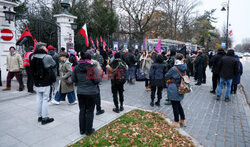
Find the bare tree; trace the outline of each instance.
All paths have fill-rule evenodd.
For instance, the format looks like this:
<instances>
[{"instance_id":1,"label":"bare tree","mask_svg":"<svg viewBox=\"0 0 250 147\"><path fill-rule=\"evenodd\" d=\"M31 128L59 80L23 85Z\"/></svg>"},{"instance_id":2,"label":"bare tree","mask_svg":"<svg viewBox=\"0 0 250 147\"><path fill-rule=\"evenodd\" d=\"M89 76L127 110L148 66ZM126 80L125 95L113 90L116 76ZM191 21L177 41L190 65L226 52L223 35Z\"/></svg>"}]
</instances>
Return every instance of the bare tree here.
<instances>
[{"instance_id":1,"label":"bare tree","mask_svg":"<svg viewBox=\"0 0 250 147\"><path fill-rule=\"evenodd\" d=\"M119 5L120 10L121 8L121 13L119 14L125 14L125 16L127 16L125 21L128 23L125 25L123 25L124 30L122 31L126 32L125 31L129 34L134 36L136 40L142 41L144 36L146 32L150 30L152 27L150 24L150 22L154 13L157 9L159 5L160 1L161 0L120 0Z\"/></svg>"}]
</instances>

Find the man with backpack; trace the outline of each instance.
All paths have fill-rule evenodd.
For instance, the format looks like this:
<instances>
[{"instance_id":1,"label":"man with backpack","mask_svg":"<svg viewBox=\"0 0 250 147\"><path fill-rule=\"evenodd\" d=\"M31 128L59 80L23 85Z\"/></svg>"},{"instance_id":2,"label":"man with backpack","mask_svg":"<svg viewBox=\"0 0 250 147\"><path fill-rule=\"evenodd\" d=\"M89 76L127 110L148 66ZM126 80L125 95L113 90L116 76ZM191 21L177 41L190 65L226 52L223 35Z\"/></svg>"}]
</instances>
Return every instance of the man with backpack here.
<instances>
[{"instance_id":1,"label":"man with backpack","mask_svg":"<svg viewBox=\"0 0 250 147\"><path fill-rule=\"evenodd\" d=\"M109 73L111 76L111 88L113 95L113 97L115 108L113 108L113 111L117 113L124 110L123 104L124 98L123 92L124 90L124 85L126 81L126 72L127 66L125 62L121 60L121 58L120 53L116 53L115 56L115 60L108 65ZM119 107L118 100L118 96L117 95L119 92L120 104L120 109Z\"/></svg>"},{"instance_id":2,"label":"man with backpack","mask_svg":"<svg viewBox=\"0 0 250 147\"><path fill-rule=\"evenodd\" d=\"M56 76L53 70L56 68L56 64L52 57L46 53L46 44L39 41L36 45L36 49L34 53L31 55L30 60L30 67L32 75L32 77L36 87L37 97L37 104L38 122L41 122L42 125L49 123L54 121L54 119L48 117L48 103L50 91L50 85L56 81Z\"/></svg>"}]
</instances>

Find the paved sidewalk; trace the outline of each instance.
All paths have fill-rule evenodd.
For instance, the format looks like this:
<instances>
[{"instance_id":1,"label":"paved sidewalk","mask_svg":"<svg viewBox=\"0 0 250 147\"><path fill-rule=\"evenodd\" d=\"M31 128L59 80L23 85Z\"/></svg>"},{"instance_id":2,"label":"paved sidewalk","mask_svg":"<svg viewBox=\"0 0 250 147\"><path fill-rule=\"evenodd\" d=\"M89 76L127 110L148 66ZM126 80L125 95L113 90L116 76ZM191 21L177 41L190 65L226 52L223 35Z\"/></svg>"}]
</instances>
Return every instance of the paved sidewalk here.
<instances>
[{"instance_id":1,"label":"paved sidewalk","mask_svg":"<svg viewBox=\"0 0 250 147\"><path fill-rule=\"evenodd\" d=\"M250 119L249 111L249 107L244 99L244 96L240 90L237 95L232 95L231 99L232 101L226 103L224 100L224 96L222 96L220 101L215 100L215 95L210 94L211 86L212 85L211 78L211 74L210 70L207 70L207 84L203 84L202 86L193 86L193 92L186 95L182 103L186 115L187 127L183 129L205 146L215 146L219 147L226 146L237 146L241 147L246 146L250 146L250 128L248 122ZM159 111L163 113L173 120L172 106L168 106L164 105L165 100L167 96L165 88L163 91L163 98L161 102L161 107L152 107L149 105L151 100L150 97L150 92L145 92L144 82L136 82L136 85L125 85L125 104L149 110ZM108 81L101 86L101 94L103 100L112 101L110 86L110 81Z\"/></svg>"},{"instance_id":2,"label":"paved sidewalk","mask_svg":"<svg viewBox=\"0 0 250 147\"><path fill-rule=\"evenodd\" d=\"M54 118L56 120L54 122L46 125L42 125L37 122L36 107L36 95L29 94L26 92L18 92L14 90L7 92L0 92L0 147L24 147L28 146L41 147L62 147L72 143L78 140L84 136L80 136L78 125L78 118L79 110L78 105L69 105L65 102L63 102L59 105L49 105L49 116ZM96 130L104 126L123 114L134 109L126 105L123 113L117 114L112 111L113 103L105 101L102 101L102 106L105 110L105 113L99 116L94 115L94 127Z\"/></svg>"}]
</instances>

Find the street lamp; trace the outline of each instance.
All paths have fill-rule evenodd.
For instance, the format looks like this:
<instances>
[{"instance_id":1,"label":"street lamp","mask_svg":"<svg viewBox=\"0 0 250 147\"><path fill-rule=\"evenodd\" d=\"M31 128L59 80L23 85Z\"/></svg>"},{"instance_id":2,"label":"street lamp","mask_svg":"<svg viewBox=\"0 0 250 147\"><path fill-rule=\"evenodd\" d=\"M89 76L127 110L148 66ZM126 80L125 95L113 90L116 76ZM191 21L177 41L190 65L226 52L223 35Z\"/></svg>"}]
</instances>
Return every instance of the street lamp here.
<instances>
[{"instance_id":1,"label":"street lamp","mask_svg":"<svg viewBox=\"0 0 250 147\"><path fill-rule=\"evenodd\" d=\"M228 0L227 4L226 2L222 4L223 6L221 10L222 11L227 11L227 20L226 33L226 51L228 48L228 43L229 37L228 39L229 34L228 36L229 31L228 26L229 28L229 0ZM225 8L226 7L228 8Z\"/></svg>"},{"instance_id":2,"label":"street lamp","mask_svg":"<svg viewBox=\"0 0 250 147\"><path fill-rule=\"evenodd\" d=\"M16 13L10 10L10 7L8 11L3 11L5 15L5 21L6 19L9 23L10 25L11 21L14 21ZM5 10L7 7L4 7Z\"/></svg>"},{"instance_id":3,"label":"street lamp","mask_svg":"<svg viewBox=\"0 0 250 147\"><path fill-rule=\"evenodd\" d=\"M71 28L74 30L78 29L77 28L77 23L71 23Z\"/></svg>"}]
</instances>

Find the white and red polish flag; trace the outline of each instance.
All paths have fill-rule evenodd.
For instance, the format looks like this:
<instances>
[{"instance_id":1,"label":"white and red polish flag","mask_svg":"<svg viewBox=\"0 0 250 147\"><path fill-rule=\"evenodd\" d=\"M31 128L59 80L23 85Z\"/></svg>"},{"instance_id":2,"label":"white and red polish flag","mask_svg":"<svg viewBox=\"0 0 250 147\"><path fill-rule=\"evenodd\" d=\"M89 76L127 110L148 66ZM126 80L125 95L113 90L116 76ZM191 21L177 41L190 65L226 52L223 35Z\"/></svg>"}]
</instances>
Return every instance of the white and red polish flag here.
<instances>
[{"instance_id":1,"label":"white and red polish flag","mask_svg":"<svg viewBox=\"0 0 250 147\"><path fill-rule=\"evenodd\" d=\"M89 46L89 42L88 38L87 27L85 23L84 26L80 29L79 33L85 38L85 43L88 48Z\"/></svg>"}]
</instances>

